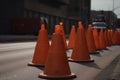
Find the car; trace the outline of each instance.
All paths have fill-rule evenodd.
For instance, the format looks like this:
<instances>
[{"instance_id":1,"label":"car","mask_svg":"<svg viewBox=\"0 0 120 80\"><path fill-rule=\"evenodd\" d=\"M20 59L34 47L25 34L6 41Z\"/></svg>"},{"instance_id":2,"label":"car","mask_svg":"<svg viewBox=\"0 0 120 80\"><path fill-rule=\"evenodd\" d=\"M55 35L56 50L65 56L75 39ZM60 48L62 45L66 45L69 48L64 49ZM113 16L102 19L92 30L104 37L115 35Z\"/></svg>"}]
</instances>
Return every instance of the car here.
<instances>
[{"instance_id":1,"label":"car","mask_svg":"<svg viewBox=\"0 0 120 80\"><path fill-rule=\"evenodd\" d=\"M92 30L95 26L97 29L99 33L100 31L100 29L106 30L107 28L107 26L105 22L93 22L92 25Z\"/></svg>"}]
</instances>

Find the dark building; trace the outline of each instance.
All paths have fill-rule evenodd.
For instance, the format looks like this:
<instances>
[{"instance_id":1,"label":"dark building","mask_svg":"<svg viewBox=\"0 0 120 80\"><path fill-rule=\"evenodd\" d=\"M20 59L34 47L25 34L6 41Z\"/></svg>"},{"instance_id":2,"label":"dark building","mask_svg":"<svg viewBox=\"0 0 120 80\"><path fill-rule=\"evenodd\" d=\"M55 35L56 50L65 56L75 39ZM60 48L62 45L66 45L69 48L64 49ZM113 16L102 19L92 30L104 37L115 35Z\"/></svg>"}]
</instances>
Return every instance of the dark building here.
<instances>
[{"instance_id":1,"label":"dark building","mask_svg":"<svg viewBox=\"0 0 120 80\"><path fill-rule=\"evenodd\" d=\"M86 28L87 24L89 24L90 17L91 5L91 0L70 0L70 3L68 7L69 7L68 10L68 16L71 17L78 19L80 19L83 23L85 26Z\"/></svg>"},{"instance_id":2,"label":"dark building","mask_svg":"<svg viewBox=\"0 0 120 80\"><path fill-rule=\"evenodd\" d=\"M117 28L120 29L120 19L118 19L117 22Z\"/></svg>"},{"instance_id":3,"label":"dark building","mask_svg":"<svg viewBox=\"0 0 120 80\"><path fill-rule=\"evenodd\" d=\"M64 25L65 33L69 35L70 29L72 25L73 24L77 25L77 21L81 20L82 22L83 20L84 25L87 25L90 19L90 10L91 0L0 0L0 7L1 11L0 16L0 34L14 34L13 29L13 20L16 21L20 18L24 19L39 18L41 21L42 22L46 23L46 28L51 35L54 30L54 27L57 23L58 25L60 21L63 21ZM24 23L22 23L23 31L27 28ZM38 33L38 28L37 31ZM14 28L15 30L15 27Z\"/></svg>"}]
</instances>

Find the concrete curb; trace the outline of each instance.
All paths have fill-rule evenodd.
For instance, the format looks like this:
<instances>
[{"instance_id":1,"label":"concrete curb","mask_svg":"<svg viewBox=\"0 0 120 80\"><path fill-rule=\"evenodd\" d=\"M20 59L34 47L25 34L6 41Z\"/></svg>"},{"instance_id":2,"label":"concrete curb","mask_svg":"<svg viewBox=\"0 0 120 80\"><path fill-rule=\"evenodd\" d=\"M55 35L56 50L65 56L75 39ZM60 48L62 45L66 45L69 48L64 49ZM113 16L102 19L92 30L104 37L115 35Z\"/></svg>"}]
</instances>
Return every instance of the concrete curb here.
<instances>
[{"instance_id":1,"label":"concrete curb","mask_svg":"<svg viewBox=\"0 0 120 80\"><path fill-rule=\"evenodd\" d=\"M4 43L13 42L18 42L31 41L36 41L38 36L32 35L0 35L0 43ZM48 38L51 39L51 35L48 35ZM66 39L68 39L69 38L67 34Z\"/></svg>"},{"instance_id":2,"label":"concrete curb","mask_svg":"<svg viewBox=\"0 0 120 80\"><path fill-rule=\"evenodd\" d=\"M120 80L120 54L114 58L111 63L102 70L95 78L95 80Z\"/></svg>"},{"instance_id":3,"label":"concrete curb","mask_svg":"<svg viewBox=\"0 0 120 80\"><path fill-rule=\"evenodd\" d=\"M29 41L36 41L37 40L37 36L31 35L0 35L0 43L14 42L18 42Z\"/></svg>"}]
</instances>

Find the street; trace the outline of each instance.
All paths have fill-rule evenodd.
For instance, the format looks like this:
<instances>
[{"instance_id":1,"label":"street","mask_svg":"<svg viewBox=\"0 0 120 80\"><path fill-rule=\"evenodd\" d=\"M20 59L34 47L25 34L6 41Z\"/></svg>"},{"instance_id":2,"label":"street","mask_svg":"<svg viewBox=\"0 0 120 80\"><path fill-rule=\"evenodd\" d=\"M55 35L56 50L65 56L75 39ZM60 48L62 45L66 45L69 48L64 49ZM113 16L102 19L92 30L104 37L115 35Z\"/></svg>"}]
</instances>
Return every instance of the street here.
<instances>
[{"instance_id":1,"label":"street","mask_svg":"<svg viewBox=\"0 0 120 80\"><path fill-rule=\"evenodd\" d=\"M44 67L34 67L26 65L32 60L33 53L34 55L34 49L36 44L35 40L34 42L28 42L10 43L0 43L0 80L45 80L47 79L38 78L39 73L41 73L44 69ZM75 73L77 77L73 79L67 79L70 80L94 80L95 77L105 68L119 55L120 55L120 46L111 46L107 48L110 50L104 50L100 51L100 54L89 55L94 59L94 62L85 63L81 63L69 62L70 68L72 73ZM72 50L66 50L68 57L72 52Z\"/></svg>"}]
</instances>

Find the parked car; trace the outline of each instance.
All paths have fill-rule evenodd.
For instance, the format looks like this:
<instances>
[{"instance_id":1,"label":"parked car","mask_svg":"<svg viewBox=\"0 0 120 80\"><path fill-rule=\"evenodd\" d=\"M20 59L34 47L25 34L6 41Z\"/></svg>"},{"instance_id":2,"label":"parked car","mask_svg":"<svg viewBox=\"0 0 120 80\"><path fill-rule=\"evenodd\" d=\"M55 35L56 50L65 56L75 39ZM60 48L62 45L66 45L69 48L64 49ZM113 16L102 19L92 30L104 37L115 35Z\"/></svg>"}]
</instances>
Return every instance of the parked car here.
<instances>
[{"instance_id":1,"label":"parked car","mask_svg":"<svg viewBox=\"0 0 120 80\"><path fill-rule=\"evenodd\" d=\"M93 22L92 24L92 28L96 27L98 31L99 32L102 27L103 30L107 29L107 26L105 22Z\"/></svg>"}]
</instances>

